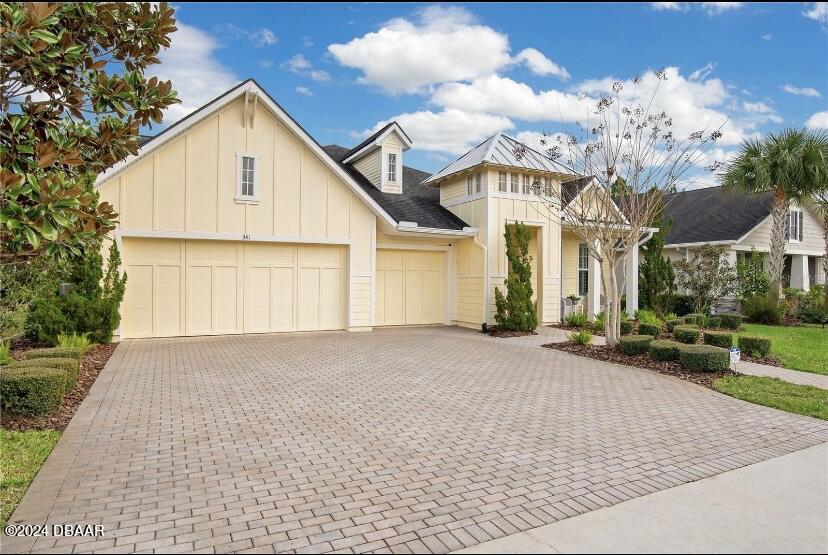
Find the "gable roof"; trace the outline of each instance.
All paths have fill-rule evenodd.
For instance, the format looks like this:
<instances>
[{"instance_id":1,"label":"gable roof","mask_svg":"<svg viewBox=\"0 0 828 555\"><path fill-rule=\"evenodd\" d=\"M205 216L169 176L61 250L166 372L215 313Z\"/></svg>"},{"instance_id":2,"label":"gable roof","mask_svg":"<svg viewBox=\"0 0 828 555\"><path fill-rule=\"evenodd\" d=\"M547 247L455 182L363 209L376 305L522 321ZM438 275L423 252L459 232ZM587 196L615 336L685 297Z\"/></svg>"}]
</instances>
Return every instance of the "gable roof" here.
<instances>
[{"instance_id":1,"label":"gable roof","mask_svg":"<svg viewBox=\"0 0 828 555\"><path fill-rule=\"evenodd\" d=\"M755 194L736 193L724 190L720 187L712 187L665 195L664 221L672 220L671 230L665 239L665 246L693 243L702 243L718 241L737 241L759 224L770 214L773 198L771 192Z\"/></svg>"},{"instance_id":2,"label":"gable roof","mask_svg":"<svg viewBox=\"0 0 828 555\"><path fill-rule=\"evenodd\" d=\"M347 162L353 162L362 151L380 142L387 134L393 130L400 136L405 144L406 149L411 147L412 142L399 124L395 121L391 121L359 144L348 151L343 160Z\"/></svg>"},{"instance_id":3,"label":"gable roof","mask_svg":"<svg viewBox=\"0 0 828 555\"><path fill-rule=\"evenodd\" d=\"M561 169L544 155L521 142L501 132L498 132L464 154L431 176L425 183L430 184L441 180L448 176L478 165L485 162L494 164L547 172L562 173ZM519 157L515 153L518 146L524 152Z\"/></svg>"},{"instance_id":4,"label":"gable roof","mask_svg":"<svg viewBox=\"0 0 828 555\"><path fill-rule=\"evenodd\" d=\"M428 177L428 173L403 165L402 179L402 194L383 193L355 168L343 162L354 149L350 149L336 145L326 145L324 149L362 188L398 222L416 222L418 227L461 231L469 225L440 204L440 194L438 189L423 186L422 182Z\"/></svg>"}]
</instances>

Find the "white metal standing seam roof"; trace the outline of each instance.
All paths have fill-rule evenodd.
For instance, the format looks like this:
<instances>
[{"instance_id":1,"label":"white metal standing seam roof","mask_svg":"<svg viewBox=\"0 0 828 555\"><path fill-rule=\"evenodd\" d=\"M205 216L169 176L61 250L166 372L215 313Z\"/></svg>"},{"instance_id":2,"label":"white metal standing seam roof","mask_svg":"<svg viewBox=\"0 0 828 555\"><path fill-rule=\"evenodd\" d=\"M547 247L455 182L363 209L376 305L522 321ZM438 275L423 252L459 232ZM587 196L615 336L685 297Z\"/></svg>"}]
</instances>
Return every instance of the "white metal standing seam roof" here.
<instances>
[{"instance_id":1,"label":"white metal standing seam roof","mask_svg":"<svg viewBox=\"0 0 828 555\"><path fill-rule=\"evenodd\" d=\"M561 173L561 169L545 156L536 150L501 132L498 132L425 180L423 184L429 184L441 180L450 175L478 165L484 162L501 165L532 170ZM522 148L522 155L518 157L515 152L519 144Z\"/></svg>"}]
</instances>

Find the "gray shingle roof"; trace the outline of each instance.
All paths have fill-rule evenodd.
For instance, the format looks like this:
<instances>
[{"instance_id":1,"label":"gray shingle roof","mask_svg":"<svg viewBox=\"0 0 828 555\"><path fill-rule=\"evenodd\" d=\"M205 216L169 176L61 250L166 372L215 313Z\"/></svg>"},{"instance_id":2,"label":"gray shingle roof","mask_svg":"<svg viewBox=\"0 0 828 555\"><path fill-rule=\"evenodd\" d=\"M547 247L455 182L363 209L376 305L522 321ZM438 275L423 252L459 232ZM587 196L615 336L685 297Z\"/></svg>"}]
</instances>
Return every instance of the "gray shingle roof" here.
<instances>
[{"instance_id":1,"label":"gray shingle roof","mask_svg":"<svg viewBox=\"0 0 828 555\"><path fill-rule=\"evenodd\" d=\"M769 215L772 203L772 193L748 194L725 191L720 186L665 195L664 220L672 220L672 227L665 241L665 245L717 241L735 241L743 236L757 225Z\"/></svg>"},{"instance_id":2,"label":"gray shingle roof","mask_svg":"<svg viewBox=\"0 0 828 555\"><path fill-rule=\"evenodd\" d=\"M430 174L407 166L403 166L402 194L383 193L372 184L361 173L351 166L341 162L354 150L336 145L330 145L322 147L388 214L398 222L404 221L417 223L419 227L453 230L461 230L469 225L439 203L440 194L438 189L424 186L423 182Z\"/></svg>"}]
</instances>

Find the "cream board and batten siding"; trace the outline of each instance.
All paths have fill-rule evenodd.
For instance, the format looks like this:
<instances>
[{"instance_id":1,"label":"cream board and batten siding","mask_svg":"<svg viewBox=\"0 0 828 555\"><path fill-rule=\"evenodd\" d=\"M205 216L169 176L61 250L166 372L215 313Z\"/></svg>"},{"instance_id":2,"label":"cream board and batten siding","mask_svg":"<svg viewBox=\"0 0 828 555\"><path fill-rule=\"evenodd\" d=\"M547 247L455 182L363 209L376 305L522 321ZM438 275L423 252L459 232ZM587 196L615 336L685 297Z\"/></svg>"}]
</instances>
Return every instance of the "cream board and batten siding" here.
<instances>
[{"instance_id":1,"label":"cream board and batten siding","mask_svg":"<svg viewBox=\"0 0 828 555\"><path fill-rule=\"evenodd\" d=\"M265 109L257 108L254 126L244 125L244 101L240 98L100 184L101 201L110 202L120 214L119 234L124 235L123 264L128 274L146 272L132 256L127 237L143 234L147 237L179 239L179 249L188 247L180 241L192 239L214 239L210 244L220 245L222 240L233 238L296 244L309 243L345 249L344 279L349 296L344 303L349 309L348 325L352 328L369 328L371 324L371 296L377 216L288 129ZM256 156L256 203L236 202L236 157L240 153ZM168 257L173 246L161 247L159 238L159 258ZM165 292L155 291L156 298Z\"/></svg>"},{"instance_id":2,"label":"cream board and batten siding","mask_svg":"<svg viewBox=\"0 0 828 555\"><path fill-rule=\"evenodd\" d=\"M788 241L785 245L785 253L806 254L810 256L823 256L825 249L823 224L813 214L808 208L802 208L804 224L802 241ZM741 251L743 250L750 251L753 246L759 251L767 252L771 243L772 217L768 216L752 230L734 248Z\"/></svg>"}]
</instances>

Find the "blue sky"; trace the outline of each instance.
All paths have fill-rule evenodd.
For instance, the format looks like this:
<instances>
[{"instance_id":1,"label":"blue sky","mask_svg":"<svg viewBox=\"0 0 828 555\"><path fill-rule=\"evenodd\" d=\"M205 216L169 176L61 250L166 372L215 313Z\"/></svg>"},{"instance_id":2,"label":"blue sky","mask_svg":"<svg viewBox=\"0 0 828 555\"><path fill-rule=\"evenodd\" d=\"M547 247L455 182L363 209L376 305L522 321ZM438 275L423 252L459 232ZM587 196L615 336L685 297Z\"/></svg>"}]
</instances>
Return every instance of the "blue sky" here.
<instances>
[{"instance_id":1,"label":"blue sky","mask_svg":"<svg viewBox=\"0 0 828 555\"><path fill-rule=\"evenodd\" d=\"M406 164L432 171L499 129L532 142L539 132L560 130L579 118L578 93L596 94L617 79L626 80L652 69L670 67L668 85L657 93L660 104L678 121L677 129L689 131L701 122L717 125L727 122L717 158L727 159L744 138L786 127L828 127L828 5L824 3L758 4L745 3L539 4L288 4L176 4L179 29L155 73L172 80L183 101L165 117L166 125L248 76L257 79L320 143L350 146L388 120L397 118L412 138L415 146L406 156Z\"/></svg>"}]
</instances>

